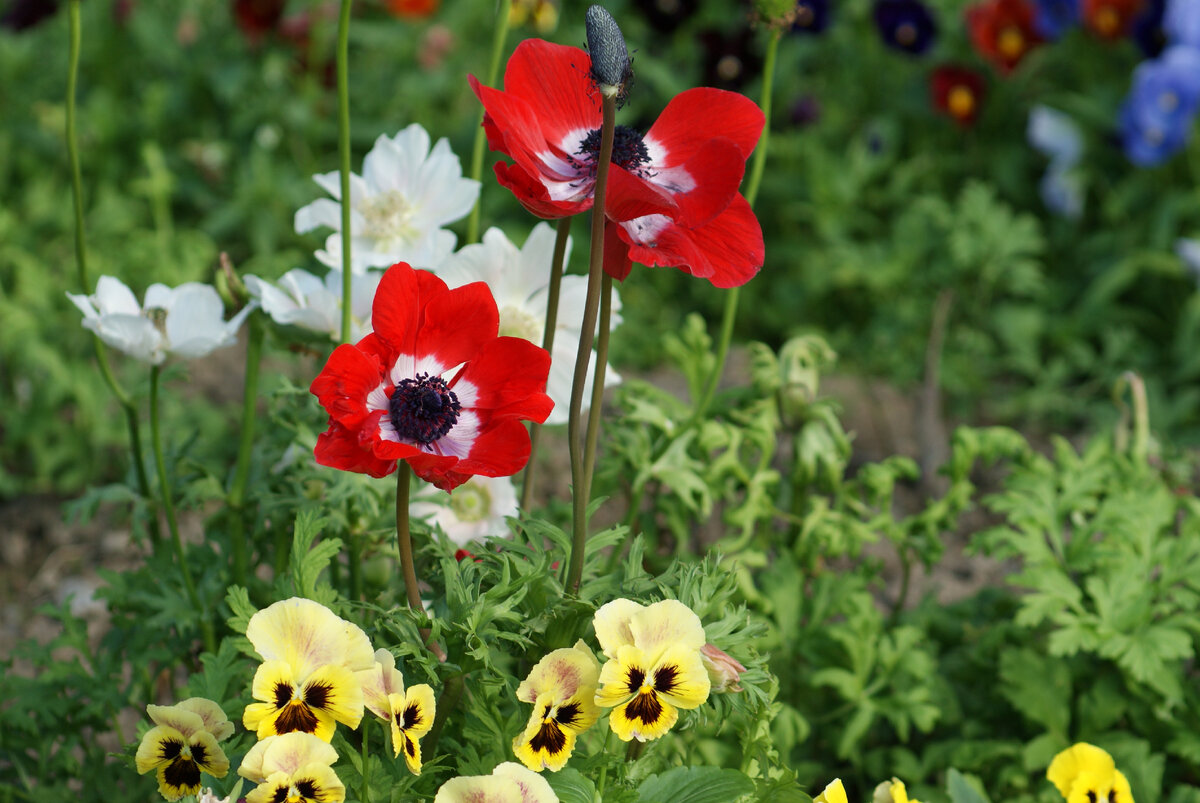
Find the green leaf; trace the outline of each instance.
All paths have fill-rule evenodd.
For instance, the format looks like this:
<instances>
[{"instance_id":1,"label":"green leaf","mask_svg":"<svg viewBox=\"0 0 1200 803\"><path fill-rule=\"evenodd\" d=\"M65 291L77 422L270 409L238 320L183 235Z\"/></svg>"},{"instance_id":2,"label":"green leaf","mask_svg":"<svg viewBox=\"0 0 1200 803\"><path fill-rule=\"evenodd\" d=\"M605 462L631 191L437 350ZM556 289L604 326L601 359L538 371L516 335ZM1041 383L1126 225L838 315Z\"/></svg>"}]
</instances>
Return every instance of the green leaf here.
<instances>
[{"instance_id":1,"label":"green leaf","mask_svg":"<svg viewBox=\"0 0 1200 803\"><path fill-rule=\"evenodd\" d=\"M732 803L742 796L754 793L754 783L747 776L735 770L710 767L678 767L664 773L648 777L639 787L639 803L718 803Z\"/></svg>"},{"instance_id":2,"label":"green leaf","mask_svg":"<svg viewBox=\"0 0 1200 803\"><path fill-rule=\"evenodd\" d=\"M1028 719L1043 726L1052 733L1062 737L1067 735L1070 718L1070 703L1072 693L1070 673L1065 661L1042 656L1031 650L1023 650L1003 652L1000 664L1001 692L1008 701Z\"/></svg>"},{"instance_id":3,"label":"green leaf","mask_svg":"<svg viewBox=\"0 0 1200 803\"><path fill-rule=\"evenodd\" d=\"M567 768L555 773L546 773L542 775L550 785L561 803L596 803L596 789L593 782L581 774L577 769Z\"/></svg>"},{"instance_id":4,"label":"green leaf","mask_svg":"<svg viewBox=\"0 0 1200 803\"><path fill-rule=\"evenodd\" d=\"M992 803L983 791L982 783L976 777L966 775L951 767L947 774L947 792L951 799L952 803Z\"/></svg>"},{"instance_id":5,"label":"green leaf","mask_svg":"<svg viewBox=\"0 0 1200 803\"><path fill-rule=\"evenodd\" d=\"M317 581L321 572L326 568L330 560L340 552L342 541L336 538L324 540L313 547L313 543L328 520L318 516L312 508L300 512L295 522L291 563L291 569L293 585L297 595L325 604L331 601L335 595L329 587L317 590Z\"/></svg>"}]
</instances>

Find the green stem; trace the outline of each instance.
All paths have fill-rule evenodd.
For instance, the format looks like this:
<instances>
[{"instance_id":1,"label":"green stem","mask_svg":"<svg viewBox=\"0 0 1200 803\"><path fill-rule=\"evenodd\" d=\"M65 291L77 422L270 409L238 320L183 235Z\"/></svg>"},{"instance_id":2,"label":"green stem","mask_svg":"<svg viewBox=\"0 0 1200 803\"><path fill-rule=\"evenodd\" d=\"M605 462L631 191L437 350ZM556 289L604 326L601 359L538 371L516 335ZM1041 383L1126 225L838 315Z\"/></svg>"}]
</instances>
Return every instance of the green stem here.
<instances>
[{"instance_id":1,"label":"green stem","mask_svg":"<svg viewBox=\"0 0 1200 803\"><path fill-rule=\"evenodd\" d=\"M783 30L775 27L770 34L764 65L761 105L765 119L762 135L753 156L747 187L744 196L753 208L764 172L769 140L772 105L772 93L779 41ZM712 374L701 398L697 403L692 422L701 422L706 415L722 376L730 345L740 297L740 287L734 287L727 291L718 342L717 355Z\"/></svg>"},{"instance_id":2,"label":"green stem","mask_svg":"<svg viewBox=\"0 0 1200 803\"><path fill-rule=\"evenodd\" d=\"M207 614L207 609L202 607L193 581L180 535L162 445L159 421L159 406L158 393L160 382L160 366L154 365L151 370L150 397L150 423L152 447L154 454L161 499L188 600L199 619L205 647L211 653L216 653L216 644L212 626Z\"/></svg>"},{"instance_id":3,"label":"green stem","mask_svg":"<svg viewBox=\"0 0 1200 803\"><path fill-rule=\"evenodd\" d=\"M348 555L349 595L351 599L356 601L361 600L363 595L361 566L362 560L362 541L365 535L352 521L347 532L349 554Z\"/></svg>"},{"instance_id":4,"label":"green stem","mask_svg":"<svg viewBox=\"0 0 1200 803\"><path fill-rule=\"evenodd\" d=\"M618 545L614 547L609 556L608 562L604 574L611 574L616 568L627 546L641 529L638 525L640 509L644 498L648 482L644 482L632 491L626 521L626 534Z\"/></svg>"},{"instance_id":5,"label":"green stem","mask_svg":"<svg viewBox=\"0 0 1200 803\"><path fill-rule=\"evenodd\" d=\"M596 454L603 399L610 333L613 280L611 276L604 272L602 279L598 334L596 346L596 361L586 434L584 464L586 472L585 489L585 497L590 499L592 481L596 459Z\"/></svg>"},{"instance_id":6,"label":"green stem","mask_svg":"<svg viewBox=\"0 0 1200 803\"><path fill-rule=\"evenodd\" d=\"M248 562L245 529L245 496L248 480L254 439L259 373L265 328L258 310L249 315L247 348L244 375L242 421L239 445L234 475L227 497L227 503L231 511L231 532L232 578L235 585L245 585Z\"/></svg>"},{"instance_id":7,"label":"green stem","mask_svg":"<svg viewBox=\"0 0 1200 803\"><path fill-rule=\"evenodd\" d=\"M497 17L494 25L491 58L489 66L487 86L492 87L496 86L501 62L509 29L509 21L511 10L511 0L500 0L497 5ZM470 178L480 182L482 177L486 138L482 123L485 111L481 110L478 118L479 122L473 144L470 172ZM465 244L475 243L479 239L481 200L481 195L473 207L469 217Z\"/></svg>"},{"instance_id":8,"label":"green stem","mask_svg":"<svg viewBox=\"0 0 1200 803\"><path fill-rule=\"evenodd\" d=\"M586 300L574 373L568 421L568 437L571 463L573 507L573 536L569 568L563 593L576 594L581 584L587 534L588 480L590 468L586 466L580 438L580 420L582 413L582 401L596 326L603 272L603 252L605 217L605 192L614 136L616 97L605 95L602 99L601 145L597 159L591 226L591 250Z\"/></svg>"},{"instance_id":9,"label":"green stem","mask_svg":"<svg viewBox=\"0 0 1200 803\"><path fill-rule=\"evenodd\" d=\"M564 268L566 248L573 217L569 216L560 219L558 223L549 281L547 307L542 348L548 352L552 352L556 333L561 284ZM520 507L522 513L530 509L532 499L535 475L535 459L537 454L542 424L534 423L530 427L531 450L524 476Z\"/></svg>"},{"instance_id":10,"label":"green stem","mask_svg":"<svg viewBox=\"0 0 1200 803\"><path fill-rule=\"evenodd\" d=\"M603 794L605 789L608 766L607 761L601 768L600 774L597 783L597 795L599 800L603 800ZM605 729L604 740L601 749L601 754L607 756L608 750L609 738L612 732L610 727Z\"/></svg>"},{"instance_id":11,"label":"green stem","mask_svg":"<svg viewBox=\"0 0 1200 803\"><path fill-rule=\"evenodd\" d=\"M76 131L76 103L82 31L80 4L82 0L70 0L68 8L69 26L69 42L66 111L66 141L71 173L73 197L75 253L79 287L84 294L90 293L91 286L87 264L81 170ZM114 374L102 341L93 334L93 342L98 364L104 380L123 409L129 431L131 454L140 491L150 508L149 531L152 545L156 548L162 539L157 516L143 459L137 410L130 397L119 384Z\"/></svg>"},{"instance_id":12,"label":"green stem","mask_svg":"<svg viewBox=\"0 0 1200 803\"><path fill-rule=\"evenodd\" d=\"M397 543L407 600L411 610L418 614L423 618L427 618L420 596L415 569L414 555L411 538L409 508L412 472L407 462L402 460L398 464L395 509ZM419 630L422 640L440 661L446 661L446 655L441 646L430 640L430 628L422 626Z\"/></svg>"},{"instance_id":13,"label":"green stem","mask_svg":"<svg viewBox=\"0 0 1200 803\"><path fill-rule=\"evenodd\" d=\"M369 733L370 717L362 723L361 756L361 785L360 798L363 803L369 803L370 798L369 775L369 754L368 750L369 740Z\"/></svg>"},{"instance_id":14,"label":"green stem","mask_svg":"<svg viewBox=\"0 0 1200 803\"><path fill-rule=\"evenodd\" d=\"M351 245L350 130L348 64L348 41L352 0L341 0L336 55L338 91L338 126L341 214L342 268L342 299L341 342L349 342L351 338L352 282Z\"/></svg>"},{"instance_id":15,"label":"green stem","mask_svg":"<svg viewBox=\"0 0 1200 803\"><path fill-rule=\"evenodd\" d=\"M426 739L425 754L431 757L436 756L437 747L445 724L450 714L457 706L463 695L465 688L464 676L456 674L445 680L442 693L436 705L435 720Z\"/></svg>"}]
</instances>

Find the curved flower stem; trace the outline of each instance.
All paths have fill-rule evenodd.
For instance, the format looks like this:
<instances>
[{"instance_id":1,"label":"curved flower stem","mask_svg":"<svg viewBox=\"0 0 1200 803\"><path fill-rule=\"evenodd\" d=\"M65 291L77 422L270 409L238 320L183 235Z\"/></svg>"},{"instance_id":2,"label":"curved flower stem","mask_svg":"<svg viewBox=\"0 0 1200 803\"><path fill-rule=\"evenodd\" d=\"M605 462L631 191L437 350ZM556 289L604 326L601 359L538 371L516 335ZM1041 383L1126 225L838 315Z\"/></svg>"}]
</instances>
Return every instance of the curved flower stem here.
<instances>
[{"instance_id":1,"label":"curved flower stem","mask_svg":"<svg viewBox=\"0 0 1200 803\"><path fill-rule=\"evenodd\" d=\"M361 783L360 800L364 803L369 803L370 799L369 775L368 771L369 763L369 754L368 750L369 742L369 733L370 717L362 723L361 742Z\"/></svg>"},{"instance_id":2,"label":"curved flower stem","mask_svg":"<svg viewBox=\"0 0 1200 803\"><path fill-rule=\"evenodd\" d=\"M260 312L256 310L249 315L248 334L244 380L242 420L239 446L234 475L226 501L231 511L231 532L232 578L234 585L245 585L248 562L245 529L245 493L248 480L254 436L259 373L264 333Z\"/></svg>"},{"instance_id":3,"label":"curved flower stem","mask_svg":"<svg viewBox=\"0 0 1200 803\"><path fill-rule=\"evenodd\" d=\"M76 132L76 100L82 32L80 0L70 0L68 9L69 23L69 41L66 110L66 142L72 179L75 245L78 280L82 293L89 293L91 288L87 265L81 171ZM123 410L129 432L131 455L140 492L150 508L148 531L154 548L161 542L161 533L143 459L137 409L129 396L117 381L102 342L97 335L93 335L93 344L99 368L106 383Z\"/></svg>"},{"instance_id":4,"label":"curved flower stem","mask_svg":"<svg viewBox=\"0 0 1200 803\"><path fill-rule=\"evenodd\" d=\"M556 330L562 277L564 272L565 253L572 217L568 216L560 219L557 228L548 289L547 309L542 347L548 352L552 352ZM531 448L529 461L526 466L522 487L520 507L521 512L527 511L531 506L535 474L535 459L537 454L542 424L534 423L530 427Z\"/></svg>"},{"instance_id":5,"label":"curved flower stem","mask_svg":"<svg viewBox=\"0 0 1200 803\"><path fill-rule=\"evenodd\" d=\"M338 96L339 169L340 173L342 261L342 291L341 342L349 342L351 338L352 280L351 246L350 131L348 62L348 41L352 0L341 0L336 53Z\"/></svg>"},{"instance_id":6,"label":"curved flower stem","mask_svg":"<svg viewBox=\"0 0 1200 803\"><path fill-rule=\"evenodd\" d=\"M591 226L590 259L586 300L573 380L568 423L568 436L571 462L573 509L573 535L570 562L563 593L576 594L581 584L587 533L588 482L591 470L586 464L580 441L580 420L582 413L582 401L596 327L603 270L603 250L605 221L605 191L614 138L616 97L604 95L602 99L602 113L601 144L596 163L596 181L594 193ZM598 416L598 410L591 410L590 416Z\"/></svg>"},{"instance_id":7,"label":"curved flower stem","mask_svg":"<svg viewBox=\"0 0 1200 803\"><path fill-rule=\"evenodd\" d=\"M763 132L754 154L744 196L750 205L754 205L764 171L769 142L773 83L779 42L782 35L782 29L776 28L771 31L764 63L761 106L765 117ZM734 287L727 291L718 342L717 355L712 374L702 396L698 401L693 416L693 424L702 421L706 415L723 373L731 340L740 294L740 287Z\"/></svg>"},{"instance_id":8,"label":"curved flower stem","mask_svg":"<svg viewBox=\"0 0 1200 803\"><path fill-rule=\"evenodd\" d=\"M500 0L497 4L497 16L495 21L491 57L489 66L487 86L495 87L509 29L509 21L511 10L511 0ZM486 137L482 122L486 110L480 110L479 122L473 144L470 171L470 178L480 182L482 177ZM481 196L476 201L469 216L465 244L471 244L478 241L480 224Z\"/></svg>"},{"instance_id":9,"label":"curved flower stem","mask_svg":"<svg viewBox=\"0 0 1200 803\"><path fill-rule=\"evenodd\" d=\"M206 650L213 654L217 651L213 629L206 610L201 605L186 557L179 531L172 496L172 490L168 478L160 434L158 393L160 382L160 366L154 365L151 369L150 396L150 420L151 438L163 506L185 589L189 602L198 616Z\"/></svg>"},{"instance_id":10,"label":"curved flower stem","mask_svg":"<svg viewBox=\"0 0 1200 803\"><path fill-rule=\"evenodd\" d=\"M398 462L395 510L397 541L407 600L411 610L427 618L420 596L416 574L410 528L409 505L412 473L408 463L402 460ZM430 629L422 626L419 630L422 640L440 661L446 661L446 654L439 644L430 640Z\"/></svg>"},{"instance_id":11,"label":"curved flower stem","mask_svg":"<svg viewBox=\"0 0 1200 803\"><path fill-rule=\"evenodd\" d=\"M596 345L596 362L586 435L584 462L586 470L585 497L590 499L592 481L596 459L596 452L603 399L610 332L613 282L612 277L606 273L602 276L598 334Z\"/></svg>"}]
</instances>

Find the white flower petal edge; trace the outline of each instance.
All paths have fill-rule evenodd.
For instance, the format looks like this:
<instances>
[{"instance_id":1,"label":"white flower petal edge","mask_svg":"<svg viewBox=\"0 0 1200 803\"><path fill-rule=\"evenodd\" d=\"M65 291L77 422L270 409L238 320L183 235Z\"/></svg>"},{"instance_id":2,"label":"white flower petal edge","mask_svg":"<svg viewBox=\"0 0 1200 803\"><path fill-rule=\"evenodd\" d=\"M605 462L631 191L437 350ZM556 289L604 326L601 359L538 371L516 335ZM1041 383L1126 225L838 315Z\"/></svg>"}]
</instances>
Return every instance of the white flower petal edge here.
<instances>
[{"instance_id":1,"label":"white flower petal edge","mask_svg":"<svg viewBox=\"0 0 1200 803\"><path fill-rule=\"evenodd\" d=\"M341 304L343 285L343 276L341 270L332 270L322 279L302 269L292 269L278 280L278 286L250 274L244 279L248 292L262 304L263 309L277 324L294 326L329 335L332 340L341 340ZM382 274L374 270L352 276L351 297L351 339L354 343L372 332L371 308Z\"/></svg>"},{"instance_id":2,"label":"white flower petal edge","mask_svg":"<svg viewBox=\"0 0 1200 803\"><path fill-rule=\"evenodd\" d=\"M443 227L467 215L478 198L481 183L462 177L461 164L444 137L431 148L429 134L415 122L390 138L381 135L363 161L363 176L351 175L351 270L358 274L370 267L386 267L402 260L421 268L433 268L453 250L457 238ZM316 255L323 264L341 269L342 224L339 207L328 199L319 199L297 211L293 224L299 234L322 226L336 229ZM336 200L341 196L337 172L314 175L314 180Z\"/></svg>"},{"instance_id":3,"label":"white flower petal edge","mask_svg":"<svg viewBox=\"0 0 1200 803\"><path fill-rule=\"evenodd\" d=\"M473 541L481 541L488 536L511 537L506 518L518 516L519 508L515 487L510 477L487 477L477 474L449 495L426 484L416 496L411 507L413 514L441 527L449 539L458 546L464 546Z\"/></svg>"}]
</instances>

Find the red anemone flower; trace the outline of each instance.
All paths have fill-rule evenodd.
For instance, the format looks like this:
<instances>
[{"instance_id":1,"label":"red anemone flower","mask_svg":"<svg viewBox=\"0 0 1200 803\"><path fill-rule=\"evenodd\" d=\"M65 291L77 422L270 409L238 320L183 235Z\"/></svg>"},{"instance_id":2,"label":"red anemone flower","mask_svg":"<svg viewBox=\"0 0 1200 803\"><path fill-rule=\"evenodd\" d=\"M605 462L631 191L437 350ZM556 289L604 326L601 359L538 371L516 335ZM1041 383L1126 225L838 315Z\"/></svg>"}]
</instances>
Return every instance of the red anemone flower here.
<instances>
[{"instance_id":1,"label":"red anemone flower","mask_svg":"<svg viewBox=\"0 0 1200 803\"><path fill-rule=\"evenodd\" d=\"M1032 48L1041 41L1034 27L1036 8L1030 0L987 0L981 3L968 7L966 11L966 21L972 41L977 51L995 65L1001 72L1006 74L1012 71Z\"/></svg>"},{"instance_id":2,"label":"red anemone flower","mask_svg":"<svg viewBox=\"0 0 1200 803\"><path fill-rule=\"evenodd\" d=\"M234 18L238 26L249 40L256 43L277 27L284 13L287 0L234 0L233 5Z\"/></svg>"},{"instance_id":3,"label":"red anemone flower","mask_svg":"<svg viewBox=\"0 0 1200 803\"><path fill-rule=\"evenodd\" d=\"M418 476L449 492L473 475L508 476L520 471L529 459L531 440L521 420L543 422L554 405L544 391L550 364L548 352L521 338L497 336L500 316L487 284L478 282L452 290L434 275L399 262L384 273L371 310L374 332L355 344L338 345L310 388L330 415L329 429L319 437L314 454L319 464L382 478L396 469L398 460L406 460Z\"/></svg>"},{"instance_id":4,"label":"red anemone flower","mask_svg":"<svg viewBox=\"0 0 1200 803\"><path fill-rule=\"evenodd\" d=\"M757 142L764 124L764 115L752 101L736 93L712 88L695 88L676 95L644 136L630 127L616 126L604 214L618 224L652 217L655 240L636 243L633 234L619 238L627 244L654 248L656 242L667 242L652 261L633 256L646 264L679 266L696 275L711 277L716 270L704 266L736 254L738 264L730 272L748 279L762 264L762 234L756 218L736 202L747 158ZM514 164L498 163L494 169L500 183L510 189L526 209L542 218L557 218L580 213L592 207L602 117L599 93L591 86L589 55L581 50L533 39L521 42L506 66L504 91L481 86L472 75L469 82L485 108L484 126L490 147L511 157ZM617 264L628 263L628 247L606 259L606 269L617 278L625 278ZM723 247L719 254L707 251L714 243Z\"/></svg>"},{"instance_id":5,"label":"red anemone flower","mask_svg":"<svg viewBox=\"0 0 1200 803\"><path fill-rule=\"evenodd\" d=\"M1129 32L1134 21L1145 5L1144 0L1083 0L1082 15L1085 23L1092 32L1103 39L1114 40L1121 38Z\"/></svg>"},{"instance_id":6,"label":"red anemone flower","mask_svg":"<svg viewBox=\"0 0 1200 803\"><path fill-rule=\"evenodd\" d=\"M976 72L964 67L949 65L938 66L931 74L930 81L931 96L935 107L964 127L973 124L979 112L985 93L985 83L983 77Z\"/></svg>"}]
</instances>

